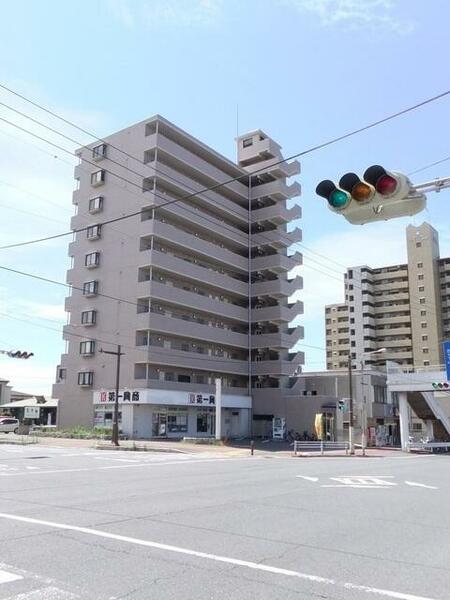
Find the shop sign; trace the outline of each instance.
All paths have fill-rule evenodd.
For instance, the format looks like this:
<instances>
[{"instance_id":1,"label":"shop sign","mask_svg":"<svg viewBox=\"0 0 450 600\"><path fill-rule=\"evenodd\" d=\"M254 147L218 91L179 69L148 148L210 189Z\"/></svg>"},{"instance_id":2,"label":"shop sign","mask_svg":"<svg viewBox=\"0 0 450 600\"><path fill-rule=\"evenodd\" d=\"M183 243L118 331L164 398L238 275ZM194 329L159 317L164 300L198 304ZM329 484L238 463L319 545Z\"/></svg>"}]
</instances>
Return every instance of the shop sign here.
<instances>
[{"instance_id":1,"label":"shop sign","mask_svg":"<svg viewBox=\"0 0 450 600\"><path fill-rule=\"evenodd\" d=\"M201 394L189 393L188 401L189 405L206 406L215 406L215 395L207 394Z\"/></svg>"},{"instance_id":2,"label":"shop sign","mask_svg":"<svg viewBox=\"0 0 450 600\"><path fill-rule=\"evenodd\" d=\"M40 407L36 406L28 406L24 408L24 418L31 419L39 419L40 417Z\"/></svg>"},{"instance_id":3,"label":"shop sign","mask_svg":"<svg viewBox=\"0 0 450 600\"><path fill-rule=\"evenodd\" d=\"M140 391L124 391L123 394L119 394L119 403L140 403ZM115 391L101 391L99 394L99 404L110 403L114 403L116 394Z\"/></svg>"}]
</instances>

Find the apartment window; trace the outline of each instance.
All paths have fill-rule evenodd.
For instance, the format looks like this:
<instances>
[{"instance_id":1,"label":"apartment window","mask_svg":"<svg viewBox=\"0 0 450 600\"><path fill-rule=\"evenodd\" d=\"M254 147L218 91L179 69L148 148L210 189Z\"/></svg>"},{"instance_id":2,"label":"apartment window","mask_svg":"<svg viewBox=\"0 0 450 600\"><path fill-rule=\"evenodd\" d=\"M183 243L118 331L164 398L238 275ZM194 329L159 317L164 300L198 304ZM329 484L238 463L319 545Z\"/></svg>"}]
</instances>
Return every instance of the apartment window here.
<instances>
[{"instance_id":1,"label":"apartment window","mask_svg":"<svg viewBox=\"0 0 450 600\"><path fill-rule=\"evenodd\" d=\"M426 300L424 297L421 297L419 300L420 304L425 304Z\"/></svg>"},{"instance_id":2,"label":"apartment window","mask_svg":"<svg viewBox=\"0 0 450 600\"><path fill-rule=\"evenodd\" d=\"M99 266L100 262L100 252L94 252L85 255L85 266L89 268L91 268Z\"/></svg>"},{"instance_id":3,"label":"apartment window","mask_svg":"<svg viewBox=\"0 0 450 600\"><path fill-rule=\"evenodd\" d=\"M428 339L428 335L422 335L421 339L423 340L421 341L427 341Z\"/></svg>"},{"instance_id":4,"label":"apartment window","mask_svg":"<svg viewBox=\"0 0 450 600\"><path fill-rule=\"evenodd\" d=\"M423 262L418 262L417 264L417 268L423 268Z\"/></svg>"},{"instance_id":5,"label":"apartment window","mask_svg":"<svg viewBox=\"0 0 450 600\"><path fill-rule=\"evenodd\" d=\"M91 281L83 283L83 295L86 296L92 296L97 294L98 292L98 281L94 280L96 281Z\"/></svg>"},{"instance_id":6,"label":"apartment window","mask_svg":"<svg viewBox=\"0 0 450 600\"><path fill-rule=\"evenodd\" d=\"M419 281L423 281L424 279L424 275L422 274L418 274L418 279Z\"/></svg>"},{"instance_id":7,"label":"apartment window","mask_svg":"<svg viewBox=\"0 0 450 600\"><path fill-rule=\"evenodd\" d=\"M94 197L89 200L89 212L92 214L99 212L103 209L103 196L96 196L98 197Z\"/></svg>"},{"instance_id":8,"label":"apartment window","mask_svg":"<svg viewBox=\"0 0 450 600\"><path fill-rule=\"evenodd\" d=\"M106 157L107 152L107 148L106 144L103 143L96 146L92 149L92 157L95 161L96 160Z\"/></svg>"},{"instance_id":9,"label":"apartment window","mask_svg":"<svg viewBox=\"0 0 450 600\"><path fill-rule=\"evenodd\" d=\"M253 138L247 138L243 140L242 144L244 148L249 147L253 145Z\"/></svg>"},{"instance_id":10,"label":"apartment window","mask_svg":"<svg viewBox=\"0 0 450 600\"><path fill-rule=\"evenodd\" d=\"M418 289L419 292L424 292L424 286L419 286Z\"/></svg>"},{"instance_id":11,"label":"apartment window","mask_svg":"<svg viewBox=\"0 0 450 600\"><path fill-rule=\"evenodd\" d=\"M92 225L94 226L89 226L86 230L86 235L87 239L93 240L98 239L101 237L101 225Z\"/></svg>"},{"instance_id":12,"label":"apartment window","mask_svg":"<svg viewBox=\"0 0 450 600\"><path fill-rule=\"evenodd\" d=\"M427 354L429 353L429 348L427 347L423 347L422 349L422 353Z\"/></svg>"},{"instance_id":13,"label":"apartment window","mask_svg":"<svg viewBox=\"0 0 450 600\"><path fill-rule=\"evenodd\" d=\"M178 382L189 383L191 382L191 378L190 375L179 374L177 378L178 380Z\"/></svg>"},{"instance_id":14,"label":"apartment window","mask_svg":"<svg viewBox=\"0 0 450 600\"><path fill-rule=\"evenodd\" d=\"M103 184L105 181L105 171L102 169L99 170L91 173L91 185L93 186L97 186Z\"/></svg>"},{"instance_id":15,"label":"apartment window","mask_svg":"<svg viewBox=\"0 0 450 600\"><path fill-rule=\"evenodd\" d=\"M83 311L81 314L81 324L86 325L92 325L96 323L96 312L95 310L91 310L89 311Z\"/></svg>"},{"instance_id":16,"label":"apartment window","mask_svg":"<svg viewBox=\"0 0 450 600\"><path fill-rule=\"evenodd\" d=\"M429 366L430 364L429 360L424 360L423 363L424 366Z\"/></svg>"},{"instance_id":17,"label":"apartment window","mask_svg":"<svg viewBox=\"0 0 450 600\"><path fill-rule=\"evenodd\" d=\"M422 329L427 328L427 323L425 322L421 322L421 327Z\"/></svg>"},{"instance_id":18,"label":"apartment window","mask_svg":"<svg viewBox=\"0 0 450 600\"><path fill-rule=\"evenodd\" d=\"M57 380L65 380L67 375L67 371L66 368L58 368L57 375Z\"/></svg>"},{"instance_id":19,"label":"apartment window","mask_svg":"<svg viewBox=\"0 0 450 600\"><path fill-rule=\"evenodd\" d=\"M78 373L78 385L83 386L92 386L93 384L93 379L94 375L93 371L83 371Z\"/></svg>"},{"instance_id":20,"label":"apartment window","mask_svg":"<svg viewBox=\"0 0 450 600\"><path fill-rule=\"evenodd\" d=\"M421 310L420 312L420 316L426 316L426 310Z\"/></svg>"},{"instance_id":21,"label":"apartment window","mask_svg":"<svg viewBox=\"0 0 450 600\"><path fill-rule=\"evenodd\" d=\"M422 245L422 243L420 242L416 242L416 248L420 248Z\"/></svg>"},{"instance_id":22,"label":"apartment window","mask_svg":"<svg viewBox=\"0 0 450 600\"><path fill-rule=\"evenodd\" d=\"M92 341L84 341L80 342L80 349L79 347L80 354L85 355L93 355L95 351L95 341L90 340Z\"/></svg>"}]
</instances>

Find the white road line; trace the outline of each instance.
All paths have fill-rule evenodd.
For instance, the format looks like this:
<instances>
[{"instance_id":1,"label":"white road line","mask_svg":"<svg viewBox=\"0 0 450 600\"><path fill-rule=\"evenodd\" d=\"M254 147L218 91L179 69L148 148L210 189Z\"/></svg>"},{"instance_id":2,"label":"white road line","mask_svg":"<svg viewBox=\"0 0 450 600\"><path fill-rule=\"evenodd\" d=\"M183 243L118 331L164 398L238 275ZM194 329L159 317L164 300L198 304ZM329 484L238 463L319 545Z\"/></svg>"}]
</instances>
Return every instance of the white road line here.
<instances>
[{"instance_id":1,"label":"white road line","mask_svg":"<svg viewBox=\"0 0 450 600\"><path fill-rule=\"evenodd\" d=\"M19 580L24 578L20 575L19 575L2 570L0 570L0 584L7 583Z\"/></svg>"},{"instance_id":2,"label":"white road line","mask_svg":"<svg viewBox=\"0 0 450 600\"><path fill-rule=\"evenodd\" d=\"M299 478L309 481L313 482L317 482L319 479L318 477L313 477L297 475L296 477Z\"/></svg>"},{"instance_id":3,"label":"white road line","mask_svg":"<svg viewBox=\"0 0 450 600\"><path fill-rule=\"evenodd\" d=\"M80 598L79 596L62 590L58 588L54 587L46 587L23 593L6 598L5 600L75 600Z\"/></svg>"},{"instance_id":4,"label":"white road line","mask_svg":"<svg viewBox=\"0 0 450 600\"><path fill-rule=\"evenodd\" d=\"M405 481L405 484L411 486L424 488L429 489L435 489L433 490L440 489L437 487L428 485L420 483L409 481Z\"/></svg>"},{"instance_id":5,"label":"white road line","mask_svg":"<svg viewBox=\"0 0 450 600\"><path fill-rule=\"evenodd\" d=\"M157 467L169 465L182 465L215 462L223 462L238 461L240 460L253 462L262 459L262 457L253 457L241 457L219 458L201 459L169 461L165 462L136 462L136 464L115 465L111 465L100 467L85 467L66 469L59 469L32 471L15 472L13 473L0 471L0 477L28 475L38 475L83 472L89 472L103 470L143 467Z\"/></svg>"},{"instance_id":6,"label":"white road line","mask_svg":"<svg viewBox=\"0 0 450 600\"><path fill-rule=\"evenodd\" d=\"M4 513L0 513L0 518L57 529L73 531L84 534L122 542L190 556L211 561L219 562L263 572L306 580L314 583L378 595L399 600L437 600L430 597L426 597L379 588L335 580L319 576L240 559L207 553L190 549L112 533L96 529L71 525Z\"/></svg>"}]
</instances>

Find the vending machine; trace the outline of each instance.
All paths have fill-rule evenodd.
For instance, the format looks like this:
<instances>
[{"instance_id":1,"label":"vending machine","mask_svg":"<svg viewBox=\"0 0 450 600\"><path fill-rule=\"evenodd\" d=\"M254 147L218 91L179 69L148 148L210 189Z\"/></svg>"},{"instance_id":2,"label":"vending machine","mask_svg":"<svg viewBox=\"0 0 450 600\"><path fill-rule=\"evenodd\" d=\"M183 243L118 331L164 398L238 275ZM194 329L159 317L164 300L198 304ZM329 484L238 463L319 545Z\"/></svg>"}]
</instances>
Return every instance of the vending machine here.
<instances>
[{"instance_id":1,"label":"vending machine","mask_svg":"<svg viewBox=\"0 0 450 600\"><path fill-rule=\"evenodd\" d=\"M286 419L281 417L274 417L272 423L273 434L272 436L274 440L284 440L286 436Z\"/></svg>"}]
</instances>

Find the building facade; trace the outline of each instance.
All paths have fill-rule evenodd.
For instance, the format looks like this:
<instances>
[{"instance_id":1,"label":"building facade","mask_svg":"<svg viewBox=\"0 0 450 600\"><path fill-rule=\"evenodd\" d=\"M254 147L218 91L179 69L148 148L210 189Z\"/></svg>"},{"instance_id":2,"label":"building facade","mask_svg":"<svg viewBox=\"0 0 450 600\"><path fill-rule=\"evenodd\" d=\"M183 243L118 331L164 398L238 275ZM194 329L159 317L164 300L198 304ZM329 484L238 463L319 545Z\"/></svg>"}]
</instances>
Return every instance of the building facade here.
<instances>
[{"instance_id":1,"label":"building facade","mask_svg":"<svg viewBox=\"0 0 450 600\"><path fill-rule=\"evenodd\" d=\"M424 223L417 227L411 225L406 228L407 255L408 263L376 268L361 266L348 268L345 276L345 303L325 306L327 370L347 369L349 352L353 361L353 368L358 368L363 364L376 364L380 361L391 360L399 364L425 367L442 364L442 340L450 336L450 258L440 258L438 233L430 224ZM368 356L368 353L385 348L384 354Z\"/></svg>"},{"instance_id":2,"label":"building facade","mask_svg":"<svg viewBox=\"0 0 450 600\"><path fill-rule=\"evenodd\" d=\"M199 435L214 435L215 378L222 380L224 435L244 435L251 430L251 405L258 412L259 397L270 387L274 404L282 401L303 361L303 354L290 351L303 335L303 328L289 326L303 311L302 302L288 303L288 298L301 287L301 278L289 279L289 272L302 261L300 253L288 254L288 248L302 237L300 228L288 232L287 225L302 216L298 204L288 208L287 201L301 194L299 183L287 184L288 178L299 173L299 164L282 162L281 148L260 129L237 138L238 163L234 163L158 115L77 151L81 162L75 169L76 188L72 199L77 211L71 223L75 236L68 249L73 264L66 277L72 288L65 307L70 316L64 331L66 350L58 367L53 396L59 399L59 425L65 427L77 424L106 426L111 424L115 382L115 357L99 351L114 351L121 344L120 395L122 430L132 437ZM133 213L132 217L109 224L101 223Z\"/></svg>"}]
</instances>

